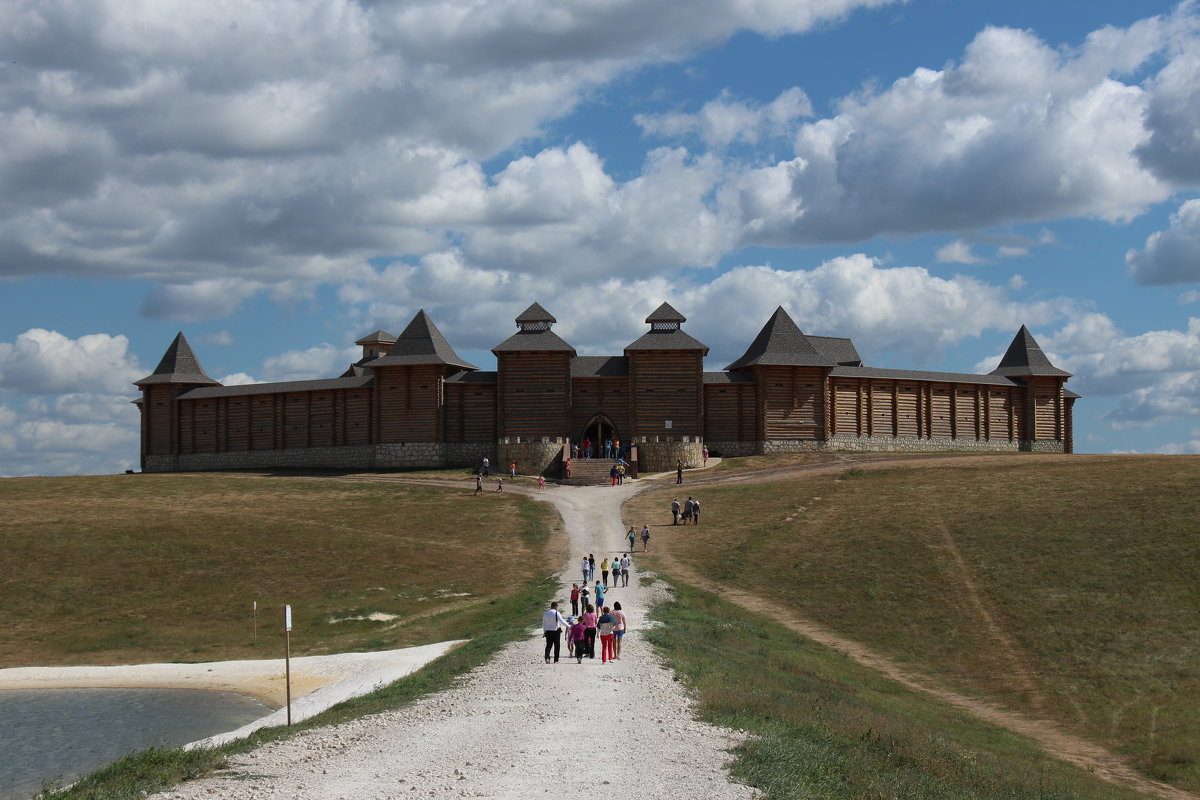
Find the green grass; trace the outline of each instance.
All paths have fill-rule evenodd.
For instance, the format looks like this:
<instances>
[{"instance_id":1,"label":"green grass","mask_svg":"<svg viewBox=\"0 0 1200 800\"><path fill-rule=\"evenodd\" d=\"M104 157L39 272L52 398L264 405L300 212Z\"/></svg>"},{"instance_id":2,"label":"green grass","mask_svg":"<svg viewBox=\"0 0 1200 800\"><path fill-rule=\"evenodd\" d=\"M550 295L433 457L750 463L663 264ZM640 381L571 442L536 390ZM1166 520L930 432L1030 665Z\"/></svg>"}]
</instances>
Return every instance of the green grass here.
<instances>
[{"instance_id":1,"label":"green grass","mask_svg":"<svg viewBox=\"0 0 1200 800\"><path fill-rule=\"evenodd\" d=\"M507 643L527 637L531 620L536 620L548 599L559 588L552 576L547 575L521 584L511 595L490 601L466 626L473 635L470 640L415 673L361 697L349 700L294 726L260 729L246 739L209 750L152 749L126 757L84 778L67 789L42 793L41 800L134 800L169 788L182 781L203 777L226 768L231 756L251 750L266 742L287 738L301 731L330 725L402 707L423 695L449 688L457 678L484 663Z\"/></svg>"},{"instance_id":2,"label":"green grass","mask_svg":"<svg viewBox=\"0 0 1200 800\"><path fill-rule=\"evenodd\" d=\"M835 472L734 487L689 487L705 503L702 527L656 527L653 541L696 573L787 608L963 691L1061 722L1065 727L1127 755L1144 774L1194 791L1200 788L1200 653L1196 635L1200 599L1200 459L1189 457L1012 456L961 463L925 463L876 469L864 464ZM662 519L670 493L654 492L633 499L629 518Z\"/></svg>"},{"instance_id":3,"label":"green grass","mask_svg":"<svg viewBox=\"0 0 1200 800\"><path fill-rule=\"evenodd\" d=\"M769 800L824 798L875 800L882 798L954 800L1036 799L1049 800L1137 798L1141 795L1102 782L1070 766L1047 760L1034 744L1004 730L988 726L886 680L829 649L695 589L676 584L674 600L655 609L653 617L665 623L646 634L685 683L696 692L703 717L717 724L748 732L753 736L735 750L734 777L764 791Z\"/></svg>"},{"instance_id":4,"label":"green grass","mask_svg":"<svg viewBox=\"0 0 1200 800\"><path fill-rule=\"evenodd\" d=\"M0 504L6 512L0 527L0 666L226 660L277 656L282 646L282 605L294 606L293 653L303 655L408 646L454 638L470 627L474 612L515 590L517 584L500 577L548 567L546 544L555 519L552 509L512 493L472 497L473 486L424 487L332 476L324 477L196 474L0 480ZM397 617L389 621L340 621L372 610ZM252 607L258 605L257 646Z\"/></svg>"}]
</instances>

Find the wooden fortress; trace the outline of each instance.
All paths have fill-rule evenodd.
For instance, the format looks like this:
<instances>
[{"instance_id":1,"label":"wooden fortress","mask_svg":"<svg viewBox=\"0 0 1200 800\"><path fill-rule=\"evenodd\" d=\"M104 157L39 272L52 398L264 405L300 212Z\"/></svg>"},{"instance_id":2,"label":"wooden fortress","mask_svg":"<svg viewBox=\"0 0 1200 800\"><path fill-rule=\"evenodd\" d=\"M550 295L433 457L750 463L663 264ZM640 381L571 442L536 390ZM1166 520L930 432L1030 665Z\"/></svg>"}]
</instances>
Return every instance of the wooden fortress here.
<instances>
[{"instance_id":1,"label":"wooden fortress","mask_svg":"<svg viewBox=\"0 0 1200 800\"><path fill-rule=\"evenodd\" d=\"M422 309L398 337L379 330L358 340L363 356L338 378L224 387L206 374L180 332L153 373L135 383L141 389L142 467L147 472L259 468L382 469L476 465L485 454L497 465L516 461L523 473L556 473L571 442L617 440L633 446L639 468L654 471L698 463L702 447L726 456L824 450L951 450L1072 452L1072 393L1063 386L1070 375L1052 365L1025 326L1017 333L997 369L985 375L886 369L864 366L850 339L805 335L782 308L777 309L742 356L718 373L703 370L708 348L681 329L686 318L665 302L646 319L649 329L616 356L581 356L552 330L555 318L536 302L516 318L517 332L496 346L497 371L481 371L461 358Z\"/></svg>"}]
</instances>

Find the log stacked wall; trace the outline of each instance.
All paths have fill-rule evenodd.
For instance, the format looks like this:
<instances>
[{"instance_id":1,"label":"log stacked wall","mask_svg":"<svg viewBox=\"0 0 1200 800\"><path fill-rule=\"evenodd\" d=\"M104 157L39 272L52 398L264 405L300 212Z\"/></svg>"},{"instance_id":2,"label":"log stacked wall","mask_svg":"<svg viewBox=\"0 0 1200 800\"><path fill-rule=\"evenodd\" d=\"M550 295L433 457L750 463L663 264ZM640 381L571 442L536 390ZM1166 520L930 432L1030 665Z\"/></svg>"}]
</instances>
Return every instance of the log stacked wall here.
<instances>
[{"instance_id":1,"label":"log stacked wall","mask_svg":"<svg viewBox=\"0 0 1200 800\"><path fill-rule=\"evenodd\" d=\"M743 441L753 439L756 431L755 406L755 387L753 383L721 383L705 385L705 438L712 441Z\"/></svg>"},{"instance_id":2,"label":"log stacked wall","mask_svg":"<svg viewBox=\"0 0 1200 800\"><path fill-rule=\"evenodd\" d=\"M570 418L569 411L571 381L570 376L570 353L566 351L549 352L518 352L498 354L499 384L498 421L497 432L500 437L559 437L569 435Z\"/></svg>"},{"instance_id":3,"label":"log stacked wall","mask_svg":"<svg viewBox=\"0 0 1200 800\"><path fill-rule=\"evenodd\" d=\"M616 429L618 437L627 441L630 435L629 410L630 401L629 380L623 377L612 378L574 378L571 382L571 422L568 434L573 441L580 440L585 428L599 413L607 416Z\"/></svg>"},{"instance_id":4,"label":"log stacked wall","mask_svg":"<svg viewBox=\"0 0 1200 800\"><path fill-rule=\"evenodd\" d=\"M496 385L485 383L446 383L445 388L445 416L446 424L444 441L458 443L481 442L493 442L496 438Z\"/></svg>"},{"instance_id":5,"label":"log stacked wall","mask_svg":"<svg viewBox=\"0 0 1200 800\"><path fill-rule=\"evenodd\" d=\"M415 442L440 442L443 368L436 365L384 366L376 370L375 388L378 443Z\"/></svg>"},{"instance_id":6,"label":"log stacked wall","mask_svg":"<svg viewBox=\"0 0 1200 800\"><path fill-rule=\"evenodd\" d=\"M703 357L699 351L628 351L629 369L631 424L634 436L703 436ZM666 426L667 420L672 422L669 430Z\"/></svg>"},{"instance_id":7,"label":"log stacked wall","mask_svg":"<svg viewBox=\"0 0 1200 800\"><path fill-rule=\"evenodd\" d=\"M762 366L755 368L759 404L762 409L763 440L821 440L825 438L825 383L828 369L817 367Z\"/></svg>"}]
</instances>

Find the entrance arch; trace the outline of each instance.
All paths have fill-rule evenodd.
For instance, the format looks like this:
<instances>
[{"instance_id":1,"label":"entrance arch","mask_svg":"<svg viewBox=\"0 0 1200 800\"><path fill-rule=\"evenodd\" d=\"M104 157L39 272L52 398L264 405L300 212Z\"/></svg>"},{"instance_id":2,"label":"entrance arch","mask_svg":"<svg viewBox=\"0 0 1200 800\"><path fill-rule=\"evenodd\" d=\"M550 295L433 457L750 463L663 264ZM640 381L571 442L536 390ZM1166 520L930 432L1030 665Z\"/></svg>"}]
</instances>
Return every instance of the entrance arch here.
<instances>
[{"instance_id":1,"label":"entrance arch","mask_svg":"<svg viewBox=\"0 0 1200 800\"><path fill-rule=\"evenodd\" d=\"M585 439L592 443L592 457L597 458L604 458L603 448L605 440L616 440L620 438L618 428L608 415L601 413L596 413L584 427L579 442L581 446Z\"/></svg>"}]
</instances>

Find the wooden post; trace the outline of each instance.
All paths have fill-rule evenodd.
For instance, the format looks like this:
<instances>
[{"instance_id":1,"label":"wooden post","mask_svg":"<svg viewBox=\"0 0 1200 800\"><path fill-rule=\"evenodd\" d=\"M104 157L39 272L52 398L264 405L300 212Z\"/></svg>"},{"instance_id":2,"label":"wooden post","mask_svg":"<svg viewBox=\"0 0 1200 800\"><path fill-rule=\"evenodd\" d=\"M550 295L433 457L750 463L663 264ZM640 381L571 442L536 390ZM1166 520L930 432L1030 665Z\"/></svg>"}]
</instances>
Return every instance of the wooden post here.
<instances>
[{"instance_id":1,"label":"wooden post","mask_svg":"<svg viewBox=\"0 0 1200 800\"><path fill-rule=\"evenodd\" d=\"M285 605L285 674L286 694L287 716L287 725L292 726L291 699L290 672L290 633L292 625L292 620L291 605Z\"/></svg>"}]
</instances>

